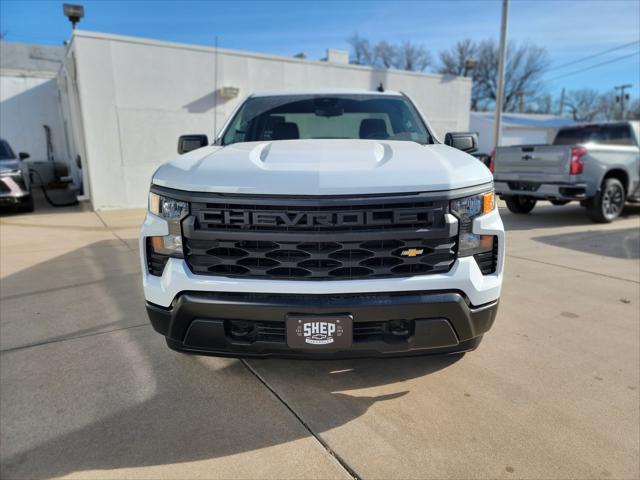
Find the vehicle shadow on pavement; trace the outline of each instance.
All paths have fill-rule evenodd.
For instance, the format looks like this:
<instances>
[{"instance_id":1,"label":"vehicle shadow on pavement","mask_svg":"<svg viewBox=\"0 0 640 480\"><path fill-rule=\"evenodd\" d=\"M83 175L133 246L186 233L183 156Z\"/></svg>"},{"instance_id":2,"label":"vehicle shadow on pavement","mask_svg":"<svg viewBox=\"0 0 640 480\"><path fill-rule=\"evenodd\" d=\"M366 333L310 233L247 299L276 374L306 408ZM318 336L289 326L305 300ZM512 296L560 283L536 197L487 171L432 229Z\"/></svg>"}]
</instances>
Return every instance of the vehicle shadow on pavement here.
<instances>
[{"instance_id":1,"label":"vehicle shadow on pavement","mask_svg":"<svg viewBox=\"0 0 640 480\"><path fill-rule=\"evenodd\" d=\"M600 231L575 232L548 236L533 237L534 240L550 245L560 247L591 254L624 259L636 259L640 258L640 229L637 227L624 229Z\"/></svg>"},{"instance_id":2,"label":"vehicle shadow on pavement","mask_svg":"<svg viewBox=\"0 0 640 480\"><path fill-rule=\"evenodd\" d=\"M185 355L171 351L146 322L139 276L114 274L114 265L138 264L137 251L122 252L122 242L106 239L3 278L1 284L14 294L2 316L2 327L11 329L13 340L0 355L1 478L32 478L55 477L80 472L156 466L215 459L276 446L289 449L288 443L310 437L306 428L276 396L254 375L269 372L278 378L268 385L277 393L281 387L305 392L306 397L295 401L302 408L328 409L322 424L307 423L316 435L343 425L365 414L376 402L391 401L408 393L405 382L428 375L460 361L461 355L383 360L307 361L260 360L249 361ZM79 272L90 270L97 280L88 279L91 291L83 291L76 283L50 293L56 272L69 272L70 265ZM47 315L34 316L39 295L46 295ZM383 395L357 394L349 391L383 386ZM240 476L251 476L241 468L251 468L234 459L234 471ZM27 284L30 292L44 292L20 295ZM174 467L173 476L180 476L180 465ZM21 325L28 331L17 334L16 329ZM11 306L11 302L23 302L23 307ZM146 476L161 476L157 469ZM224 476L212 470L208 476Z\"/></svg>"},{"instance_id":3,"label":"vehicle shadow on pavement","mask_svg":"<svg viewBox=\"0 0 640 480\"><path fill-rule=\"evenodd\" d=\"M593 223L588 217L584 208L580 207L577 202L562 206L555 206L543 201L537 205L531 213L527 214L515 214L504 208L499 209L506 231L527 230L545 228L555 228L571 226L580 226L599 225ZM633 218L640 219L640 205L636 204L629 204L625 206L620 218Z\"/></svg>"}]
</instances>

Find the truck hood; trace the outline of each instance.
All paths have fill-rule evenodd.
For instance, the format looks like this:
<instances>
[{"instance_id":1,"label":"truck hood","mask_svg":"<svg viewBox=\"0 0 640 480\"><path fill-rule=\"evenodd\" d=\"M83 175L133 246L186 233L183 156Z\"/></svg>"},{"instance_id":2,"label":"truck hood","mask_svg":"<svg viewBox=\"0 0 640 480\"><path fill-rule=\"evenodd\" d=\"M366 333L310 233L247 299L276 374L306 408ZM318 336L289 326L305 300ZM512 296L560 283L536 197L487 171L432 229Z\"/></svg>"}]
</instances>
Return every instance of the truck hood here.
<instances>
[{"instance_id":1,"label":"truck hood","mask_svg":"<svg viewBox=\"0 0 640 480\"><path fill-rule=\"evenodd\" d=\"M223 147L210 146L193 151L160 167L153 176L153 184L174 189L198 192L286 195L336 195L417 192L451 190L492 182L492 175L480 161L463 152L441 144L425 145L407 141L349 140L324 140L289 140L239 143Z\"/></svg>"}]
</instances>

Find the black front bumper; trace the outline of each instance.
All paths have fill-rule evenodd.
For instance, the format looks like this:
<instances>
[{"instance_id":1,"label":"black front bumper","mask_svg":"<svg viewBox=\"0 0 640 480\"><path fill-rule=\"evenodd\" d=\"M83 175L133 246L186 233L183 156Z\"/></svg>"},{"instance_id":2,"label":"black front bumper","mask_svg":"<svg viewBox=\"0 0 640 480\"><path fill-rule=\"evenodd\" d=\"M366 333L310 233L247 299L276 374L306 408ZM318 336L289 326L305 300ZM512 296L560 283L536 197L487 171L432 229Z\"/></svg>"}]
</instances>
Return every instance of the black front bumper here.
<instances>
[{"instance_id":1,"label":"black front bumper","mask_svg":"<svg viewBox=\"0 0 640 480\"><path fill-rule=\"evenodd\" d=\"M493 324L498 308L498 301L479 307L472 307L461 292L448 291L444 292L402 292L367 294L332 295L258 294L185 292L177 296L170 309L147 303L147 311L154 329L166 337L168 345L173 349L202 354L225 356L264 356L316 358L377 357L460 352L475 349L483 335ZM290 314L313 315L349 314L353 317L353 344L348 350L334 351L291 349L286 342L285 318ZM391 330L399 321L403 321L407 332L401 335ZM239 337L233 334L239 324L244 330L251 329L252 334Z\"/></svg>"}]
</instances>

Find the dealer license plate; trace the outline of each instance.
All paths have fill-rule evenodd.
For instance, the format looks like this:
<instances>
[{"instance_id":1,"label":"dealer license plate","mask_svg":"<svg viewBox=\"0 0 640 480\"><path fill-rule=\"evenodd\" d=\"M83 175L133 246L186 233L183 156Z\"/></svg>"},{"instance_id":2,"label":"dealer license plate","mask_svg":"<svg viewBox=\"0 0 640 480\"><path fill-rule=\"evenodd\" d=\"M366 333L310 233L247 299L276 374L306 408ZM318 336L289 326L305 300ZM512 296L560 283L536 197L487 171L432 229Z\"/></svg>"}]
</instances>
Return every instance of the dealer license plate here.
<instances>
[{"instance_id":1,"label":"dealer license plate","mask_svg":"<svg viewBox=\"0 0 640 480\"><path fill-rule=\"evenodd\" d=\"M330 315L326 316L304 315L298 315L292 314L286 318L287 343L290 348L301 349L347 349L351 347L353 334L353 318L349 315Z\"/></svg>"}]
</instances>

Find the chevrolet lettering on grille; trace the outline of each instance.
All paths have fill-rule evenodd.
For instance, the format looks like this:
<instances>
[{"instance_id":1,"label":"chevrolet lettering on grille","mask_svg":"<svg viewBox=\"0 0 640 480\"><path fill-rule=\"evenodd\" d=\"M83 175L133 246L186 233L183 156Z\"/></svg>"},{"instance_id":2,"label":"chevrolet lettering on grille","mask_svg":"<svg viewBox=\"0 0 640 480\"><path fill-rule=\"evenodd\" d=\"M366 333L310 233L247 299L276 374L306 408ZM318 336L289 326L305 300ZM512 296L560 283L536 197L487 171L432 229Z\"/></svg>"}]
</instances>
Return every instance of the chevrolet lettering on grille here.
<instances>
[{"instance_id":1,"label":"chevrolet lettering on grille","mask_svg":"<svg viewBox=\"0 0 640 480\"><path fill-rule=\"evenodd\" d=\"M244 226L299 227L330 226L387 225L429 223L433 210L421 209L390 209L386 210L360 211L340 211L336 212L328 211L315 212L293 211L282 212L274 211L219 210L206 210L204 222L211 224Z\"/></svg>"}]
</instances>

